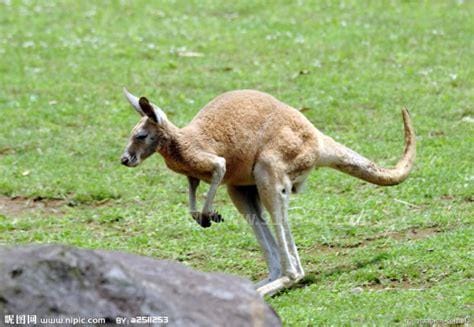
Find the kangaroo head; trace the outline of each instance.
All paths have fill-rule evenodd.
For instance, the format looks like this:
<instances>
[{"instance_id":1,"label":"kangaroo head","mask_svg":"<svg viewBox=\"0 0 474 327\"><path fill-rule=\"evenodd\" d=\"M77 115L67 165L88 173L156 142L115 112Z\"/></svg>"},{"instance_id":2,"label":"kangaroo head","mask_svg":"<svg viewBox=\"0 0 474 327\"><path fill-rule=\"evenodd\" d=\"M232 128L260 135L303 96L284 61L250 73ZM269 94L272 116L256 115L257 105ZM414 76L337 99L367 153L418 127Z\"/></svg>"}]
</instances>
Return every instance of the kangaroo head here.
<instances>
[{"instance_id":1,"label":"kangaroo head","mask_svg":"<svg viewBox=\"0 0 474 327\"><path fill-rule=\"evenodd\" d=\"M127 99L133 107L142 117L138 123L133 129L130 136L128 144L121 158L121 163L126 166L131 167L135 167L159 149L165 141L165 136L164 129L167 119L165 113L155 105L149 102L147 98L143 97L138 98L130 93L124 88L124 93Z\"/></svg>"}]
</instances>

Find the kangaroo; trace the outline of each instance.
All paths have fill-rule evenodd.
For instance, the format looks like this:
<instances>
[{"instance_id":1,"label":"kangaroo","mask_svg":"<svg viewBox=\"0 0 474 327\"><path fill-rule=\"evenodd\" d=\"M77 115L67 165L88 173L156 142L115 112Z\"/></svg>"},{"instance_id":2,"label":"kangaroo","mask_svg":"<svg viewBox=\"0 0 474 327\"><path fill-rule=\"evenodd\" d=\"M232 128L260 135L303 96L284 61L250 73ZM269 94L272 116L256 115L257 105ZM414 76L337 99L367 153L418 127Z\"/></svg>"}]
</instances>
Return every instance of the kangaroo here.
<instances>
[{"instance_id":1,"label":"kangaroo","mask_svg":"<svg viewBox=\"0 0 474 327\"><path fill-rule=\"evenodd\" d=\"M213 208L213 201L219 185L224 184L234 205L250 224L263 253L269 272L268 277L255 285L261 295L271 295L296 283L305 276L288 221L288 210L290 194L300 192L305 180L312 169L319 167L330 167L374 184L385 186L395 185L405 180L412 168L416 153L415 133L407 109L402 110L405 135L405 150L403 156L393 169L383 168L320 132L302 113L268 94L253 90L238 90L225 93L215 98L202 109L186 127L177 128L159 107L151 103L147 98L134 96L124 88L125 97L142 118L132 131L129 142L120 160L123 165L133 168L155 152L161 153L168 168L188 177L189 207L192 217L203 227L211 227L211 221L219 222L223 219ZM201 180L210 184L203 208L198 212L196 202L196 192ZM274 236L265 220L263 207L270 213Z\"/></svg>"}]
</instances>

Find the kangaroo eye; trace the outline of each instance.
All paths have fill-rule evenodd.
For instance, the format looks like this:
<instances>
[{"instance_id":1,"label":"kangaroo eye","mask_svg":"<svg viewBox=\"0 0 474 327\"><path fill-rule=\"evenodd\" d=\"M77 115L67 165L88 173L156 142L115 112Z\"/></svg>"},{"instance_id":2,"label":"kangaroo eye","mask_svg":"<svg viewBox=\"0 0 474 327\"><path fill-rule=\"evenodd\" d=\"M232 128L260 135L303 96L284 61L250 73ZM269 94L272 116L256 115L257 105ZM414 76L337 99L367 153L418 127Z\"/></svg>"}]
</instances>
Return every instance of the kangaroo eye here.
<instances>
[{"instance_id":1,"label":"kangaroo eye","mask_svg":"<svg viewBox=\"0 0 474 327\"><path fill-rule=\"evenodd\" d=\"M136 136L136 139L141 140L143 140L149 135L145 134L140 134Z\"/></svg>"}]
</instances>

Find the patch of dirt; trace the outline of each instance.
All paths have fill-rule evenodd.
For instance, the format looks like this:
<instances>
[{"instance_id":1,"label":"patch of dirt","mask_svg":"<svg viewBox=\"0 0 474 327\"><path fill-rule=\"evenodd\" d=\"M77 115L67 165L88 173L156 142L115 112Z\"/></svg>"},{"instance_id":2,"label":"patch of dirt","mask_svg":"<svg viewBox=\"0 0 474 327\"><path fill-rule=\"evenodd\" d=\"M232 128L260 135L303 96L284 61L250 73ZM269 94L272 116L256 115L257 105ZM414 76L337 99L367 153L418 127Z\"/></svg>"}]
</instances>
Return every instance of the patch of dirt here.
<instances>
[{"instance_id":1,"label":"patch of dirt","mask_svg":"<svg viewBox=\"0 0 474 327\"><path fill-rule=\"evenodd\" d=\"M433 227L413 228L407 230L398 232L391 232L385 233L364 239L369 242L384 238L390 238L396 240L400 240L404 239L413 240L426 238L443 231L437 226L431 226Z\"/></svg>"},{"instance_id":2,"label":"patch of dirt","mask_svg":"<svg viewBox=\"0 0 474 327\"><path fill-rule=\"evenodd\" d=\"M474 202L474 196L470 195L461 197L462 196L457 196L446 194L439 196L439 198L440 200L448 202L458 202L456 203L463 202L468 202L466 203Z\"/></svg>"},{"instance_id":3,"label":"patch of dirt","mask_svg":"<svg viewBox=\"0 0 474 327\"><path fill-rule=\"evenodd\" d=\"M79 202L69 199L50 198L39 196L31 198L22 196L17 196L11 197L0 195L0 213L7 216L14 217L27 213L30 213L38 211L59 215L64 213L64 209L66 206L73 207L85 205L91 207L97 208L109 205L112 199L105 199L88 203Z\"/></svg>"},{"instance_id":4,"label":"patch of dirt","mask_svg":"<svg viewBox=\"0 0 474 327\"><path fill-rule=\"evenodd\" d=\"M361 287L360 288L368 291L377 292L394 291L402 289L412 291L423 291L431 287L433 285L415 285L407 281L402 281L395 280L382 283L375 283Z\"/></svg>"},{"instance_id":5,"label":"patch of dirt","mask_svg":"<svg viewBox=\"0 0 474 327\"><path fill-rule=\"evenodd\" d=\"M378 240L383 239L404 240L412 240L423 239L439 233L443 231L438 226L431 226L433 227L413 228L402 231L398 231L382 233L374 236L367 237L364 239L355 243L349 244L340 245L328 244L319 244L315 245L310 248L312 250L316 249L322 252L333 252L337 253L349 249L366 247L371 243Z\"/></svg>"},{"instance_id":6,"label":"patch of dirt","mask_svg":"<svg viewBox=\"0 0 474 327\"><path fill-rule=\"evenodd\" d=\"M447 201L451 201L455 200L455 197L452 195L444 194L446 195L443 195L439 198L442 200Z\"/></svg>"},{"instance_id":7,"label":"patch of dirt","mask_svg":"<svg viewBox=\"0 0 474 327\"><path fill-rule=\"evenodd\" d=\"M383 281L379 280L373 282L366 285L362 285L361 289L362 288L369 291L381 292L388 291L393 291L402 289L412 291L423 291L430 288L437 283L449 276L450 274L449 272L445 272L436 276L436 278L431 278L423 279L417 282L411 282L405 279L401 280L395 279L384 279ZM425 269L422 273L426 272Z\"/></svg>"},{"instance_id":8,"label":"patch of dirt","mask_svg":"<svg viewBox=\"0 0 474 327\"><path fill-rule=\"evenodd\" d=\"M411 288L413 285L408 281L402 280L404 281L394 280L387 280L383 282L379 281L375 282L364 285L361 287L366 288L372 290L381 290L394 289L405 288L403 289Z\"/></svg>"},{"instance_id":9,"label":"patch of dirt","mask_svg":"<svg viewBox=\"0 0 474 327\"><path fill-rule=\"evenodd\" d=\"M62 214L61 207L67 204L67 201L60 199L48 199L40 197L30 198L18 196L14 197L0 196L0 214L8 216L18 216L25 213L39 211L37 210L45 211L49 213L58 214Z\"/></svg>"},{"instance_id":10,"label":"patch of dirt","mask_svg":"<svg viewBox=\"0 0 474 327\"><path fill-rule=\"evenodd\" d=\"M2 147L4 148L0 148L0 155L4 155L13 154L15 153L15 150L13 148L9 147Z\"/></svg>"},{"instance_id":11,"label":"patch of dirt","mask_svg":"<svg viewBox=\"0 0 474 327\"><path fill-rule=\"evenodd\" d=\"M438 130L433 130L428 133L428 136L431 138L440 137L444 137L446 135L444 131Z\"/></svg>"}]
</instances>

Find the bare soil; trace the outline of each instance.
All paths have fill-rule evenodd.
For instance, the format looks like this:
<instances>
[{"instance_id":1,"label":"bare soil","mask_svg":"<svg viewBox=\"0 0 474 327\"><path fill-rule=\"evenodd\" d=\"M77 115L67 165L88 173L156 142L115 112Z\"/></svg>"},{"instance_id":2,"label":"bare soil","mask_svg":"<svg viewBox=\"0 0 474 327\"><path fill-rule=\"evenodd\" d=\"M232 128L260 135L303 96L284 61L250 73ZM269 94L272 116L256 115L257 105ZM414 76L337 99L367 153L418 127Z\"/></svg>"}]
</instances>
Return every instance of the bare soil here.
<instances>
[{"instance_id":1,"label":"bare soil","mask_svg":"<svg viewBox=\"0 0 474 327\"><path fill-rule=\"evenodd\" d=\"M56 214L61 214L61 208L67 204L67 201L60 199L47 199L39 197L31 198L24 197L18 196L14 197L0 196L0 213L6 216L10 216L14 217L22 215L26 213L31 213L39 210L39 211L51 213Z\"/></svg>"}]
</instances>

